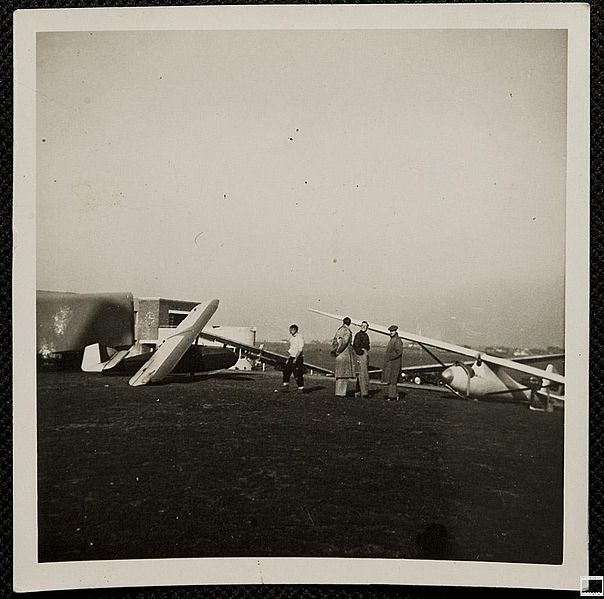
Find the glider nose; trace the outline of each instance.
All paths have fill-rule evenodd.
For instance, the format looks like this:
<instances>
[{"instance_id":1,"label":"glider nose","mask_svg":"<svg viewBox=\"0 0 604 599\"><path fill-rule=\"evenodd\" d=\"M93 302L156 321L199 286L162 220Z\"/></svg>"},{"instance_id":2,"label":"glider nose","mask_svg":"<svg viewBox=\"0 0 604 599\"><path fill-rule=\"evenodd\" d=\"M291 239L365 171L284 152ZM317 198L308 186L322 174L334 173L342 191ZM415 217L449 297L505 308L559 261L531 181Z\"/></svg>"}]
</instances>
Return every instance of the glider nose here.
<instances>
[{"instance_id":1,"label":"glider nose","mask_svg":"<svg viewBox=\"0 0 604 599\"><path fill-rule=\"evenodd\" d=\"M444 384L450 384L452 381L454 377L453 373L451 369L452 368L446 368L441 374L441 380L442 380Z\"/></svg>"}]
</instances>

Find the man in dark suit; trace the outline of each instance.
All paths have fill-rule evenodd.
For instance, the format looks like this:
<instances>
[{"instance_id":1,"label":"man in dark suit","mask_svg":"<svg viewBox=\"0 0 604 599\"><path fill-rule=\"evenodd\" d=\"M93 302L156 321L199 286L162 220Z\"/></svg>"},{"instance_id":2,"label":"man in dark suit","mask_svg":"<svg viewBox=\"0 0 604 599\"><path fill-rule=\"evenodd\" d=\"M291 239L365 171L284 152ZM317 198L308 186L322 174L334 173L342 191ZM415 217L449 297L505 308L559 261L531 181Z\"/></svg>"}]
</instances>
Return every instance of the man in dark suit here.
<instances>
[{"instance_id":1,"label":"man in dark suit","mask_svg":"<svg viewBox=\"0 0 604 599\"><path fill-rule=\"evenodd\" d=\"M368 323L364 320L361 324L361 330L356 333L353 342L353 348L356 355L357 367L358 392L354 395L364 398L368 398L369 388L368 359L368 355L370 347L370 341L367 333L368 327Z\"/></svg>"}]
</instances>

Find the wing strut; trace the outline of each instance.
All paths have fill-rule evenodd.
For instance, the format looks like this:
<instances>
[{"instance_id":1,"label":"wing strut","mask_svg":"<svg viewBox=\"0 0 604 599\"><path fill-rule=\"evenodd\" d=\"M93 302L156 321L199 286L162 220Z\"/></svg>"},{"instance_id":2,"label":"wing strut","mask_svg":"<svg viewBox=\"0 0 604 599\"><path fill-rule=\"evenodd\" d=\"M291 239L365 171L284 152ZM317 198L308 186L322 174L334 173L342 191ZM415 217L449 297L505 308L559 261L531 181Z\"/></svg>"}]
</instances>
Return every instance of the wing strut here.
<instances>
[{"instance_id":1,"label":"wing strut","mask_svg":"<svg viewBox=\"0 0 604 599\"><path fill-rule=\"evenodd\" d=\"M422 343L418 343L422 349L423 349L434 359L438 362L441 366L446 367L446 364L437 356L431 351Z\"/></svg>"}]
</instances>

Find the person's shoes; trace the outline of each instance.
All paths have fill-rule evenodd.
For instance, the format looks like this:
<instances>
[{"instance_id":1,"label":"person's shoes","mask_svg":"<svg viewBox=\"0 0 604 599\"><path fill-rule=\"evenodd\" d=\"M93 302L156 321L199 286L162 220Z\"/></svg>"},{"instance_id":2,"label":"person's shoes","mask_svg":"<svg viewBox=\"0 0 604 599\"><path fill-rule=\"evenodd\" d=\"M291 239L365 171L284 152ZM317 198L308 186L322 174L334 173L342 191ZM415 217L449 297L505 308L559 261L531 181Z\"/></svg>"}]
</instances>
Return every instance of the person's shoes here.
<instances>
[{"instance_id":1,"label":"person's shoes","mask_svg":"<svg viewBox=\"0 0 604 599\"><path fill-rule=\"evenodd\" d=\"M361 393L359 392L355 392L354 397L357 398L361 397Z\"/></svg>"},{"instance_id":2,"label":"person's shoes","mask_svg":"<svg viewBox=\"0 0 604 599\"><path fill-rule=\"evenodd\" d=\"M361 399L369 399L369 395L361 395Z\"/></svg>"},{"instance_id":3,"label":"person's shoes","mask_svg":"<svg viewBox=\"0 0 604 599\"><path fill-rule=\"evenodd\" d=\"M535 407L537 406L530 405L529 408L532 411L545 412L546 410L545 408Z\"/></svg>"},{"instance_id":4,"label":"person's shoes","mask_svg":"<svg viewBox=\"0 0 604 599\"><path fill-rule=\"evenodd\" d=\"M283 384L281 388L277 389L274 390L275 393L288 393L289 391L289 385L287 384Z\"/></svg>"},{"instance_id":5,"label":"person's shoes","mask_svg":"<svg viewBox=\"0 0 604 599\"><path fill-rule=\"evenodd\" d=\"M299 386L297 389L299 393L304 393L304 386Z\"/></svg>"}]
</instances>

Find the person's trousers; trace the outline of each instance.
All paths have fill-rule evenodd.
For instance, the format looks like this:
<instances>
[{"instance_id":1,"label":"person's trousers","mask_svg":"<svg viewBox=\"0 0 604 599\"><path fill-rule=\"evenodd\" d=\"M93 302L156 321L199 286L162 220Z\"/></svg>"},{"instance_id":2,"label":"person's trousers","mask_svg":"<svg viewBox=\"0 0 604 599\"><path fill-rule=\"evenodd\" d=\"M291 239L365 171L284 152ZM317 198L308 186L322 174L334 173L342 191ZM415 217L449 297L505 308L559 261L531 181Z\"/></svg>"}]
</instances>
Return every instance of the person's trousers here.
<instances>
[{"instance_id":1,"label":"person's trousers","mask_svg":"<svg viewBox=\"0 0 604 599\"><path fill-rule=\"evenodd\" d=\"M358 381L359 389L362 396L367 396L369 391L369 384L368 361L368 353L366 352L362 355L357 355Z\"/></svg>"},{"instance_id":2,"label":"person's trousers","mask_svg":"<svg viewBox=\"0 0 604 599\"><path fill-rule=\"evenodd\" d=\"M398 392L397 383L388 383L387 390L387 395L388 399L397 399L398 395Z\"/></svg>"},{"instance_id":3,"label":"person's trousers","mask_svg":"<svg viewBox=\"0 0 604 599\"><path fill-rule=\"evenodd\" d=\"M286 363L283 373L283 383L289 383L291 375L293 373L297 383L298 387L304 387L303 371L304 373L304 362L303 355L299 355L297 358L289 357Z\"/></svg>"}]
</instances>

